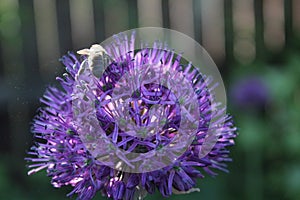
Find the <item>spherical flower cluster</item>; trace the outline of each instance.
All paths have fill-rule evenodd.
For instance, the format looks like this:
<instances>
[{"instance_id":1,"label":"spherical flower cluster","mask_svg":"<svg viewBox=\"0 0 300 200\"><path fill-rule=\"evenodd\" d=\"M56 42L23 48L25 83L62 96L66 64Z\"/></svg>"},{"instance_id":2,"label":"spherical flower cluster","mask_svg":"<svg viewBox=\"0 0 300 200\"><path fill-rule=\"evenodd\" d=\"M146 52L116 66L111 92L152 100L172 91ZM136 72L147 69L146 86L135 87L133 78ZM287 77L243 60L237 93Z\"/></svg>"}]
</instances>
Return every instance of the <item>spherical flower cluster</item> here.
<instances>
[{"instance_id":1,"label":"spherical flower cluster","mask_svg":"<svg viewBox=\"0 0 300 200\"><path fill-rule=\"evenodd\" d=\"M97 87L94 93L94 105L99 126L105 133L106 137L110 139L112 145L127 152L131 152L141 154L149 152L158 152L173 141L178 132L182 118L180 104L189 103L189 99L177 99L174 93L167 85L172 80L167 80L165 85L148 82L137 88L133 93L122 90L129 97L128 110L128 116L141 131L131 128L131 133L122 129L122 120L116 121L113 114L117 109L110 106L113 90L123 85L118 83L125 74L127 74L138 66L158 66L161 70L170 69L177 71L172 78L185 77L193 89L198 107L199 115L197 119L196 132L190 144L179 157L170 162L164 167L139 173L135 173L110 167L94 156L78 132L79 128L74 121L76 116L76 121L84 120L85 115L74 115L73 105L74 101L73 91L76 86L76 79L84 63L88 60L87 56L76 57L72 52L60 59L67 69L63 77L57 78L62 88L49 87L40 101L45 105L39 109L32 128L36 141L35 145L31 149L27 158L30 170L28 174L32 174L41 170L45 169L54 187L59 187L70 185L73 189L68 196L76 194L78 199L92 199L98 191L104 196L117 200L124 199L128 200L145 198L146 194L153 194L157 189L165 198L172 195L197 191L196 180L204 177L204 173L214 176L218 174L214 170L228 171L226 163L231 161L227 147L232 146L236 135L236 128L233 123L231 116L224 114L224 109L214 100L213 89L213 80L200 73L191 63L187 63L181 55L177 54L158 42L151 48L146 46L142 47L138 50L134 50L131 44L134 40L134 34L130 41L123 42L105 48L109 52L123 52L117 59L109 63L103 74L94 74ZM152 118L158 114L153 112L153 106L162 106L165 118L160 129L148 129L144 127L150 126L154 127L158 125ZM217 140L208 154L199 157L203 148L203 144L209 135L209 130L213 130ZM179 94L184 94L187 90L178 86ZM130 165L131 161L121 158ZM84 96L81 102L87 101ZM98 70L90 69L92 73Z\"/></svg>"}]
</instances>

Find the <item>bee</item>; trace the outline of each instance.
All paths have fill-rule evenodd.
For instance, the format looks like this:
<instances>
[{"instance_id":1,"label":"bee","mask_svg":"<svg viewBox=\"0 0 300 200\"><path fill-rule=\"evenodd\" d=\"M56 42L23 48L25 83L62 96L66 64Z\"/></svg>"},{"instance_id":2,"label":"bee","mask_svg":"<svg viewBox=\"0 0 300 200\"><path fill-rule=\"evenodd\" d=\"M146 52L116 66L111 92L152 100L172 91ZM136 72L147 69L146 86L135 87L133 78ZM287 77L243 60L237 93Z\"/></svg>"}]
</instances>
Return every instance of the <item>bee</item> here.
<instances>
[{"instance_id":1,"label":"bee","mask_svg":"<svg viewBox=\"0 0 300 200\"><path fill-rule=\"evenodd\" d=\"M107 67L110 61L110 57L109 56L105 49L100 45L99 44L95 44L91 46L90 49L84 49L77 51L77 54L82 55L86 55L88 56L87 60L88 64L88 67L94 75L95 76L98 78L101 76L105 69L105 67Z\"/></svg>"}]
</instances>

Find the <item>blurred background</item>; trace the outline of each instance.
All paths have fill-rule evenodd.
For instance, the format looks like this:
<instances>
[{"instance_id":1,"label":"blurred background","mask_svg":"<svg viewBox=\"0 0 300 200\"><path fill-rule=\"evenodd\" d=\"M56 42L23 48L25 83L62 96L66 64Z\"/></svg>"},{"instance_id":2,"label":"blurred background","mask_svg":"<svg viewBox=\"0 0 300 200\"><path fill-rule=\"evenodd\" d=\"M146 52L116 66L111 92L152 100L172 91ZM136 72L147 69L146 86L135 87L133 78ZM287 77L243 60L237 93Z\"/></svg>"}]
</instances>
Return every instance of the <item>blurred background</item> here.
<instances>
[{"instance_id":1,"label":"blurred background","mask_svg":"<svg viewBox=\"0 0 300 200\"><path fill-rule=\"evenodd\" d=\"M218 66L224 80L228 97L228 110L234 117L240 133L231 152L234 162L229 164L230 174L221 173L217 178L207 177L197 183L202 192L181 196L174 196L169 199L221 199L225 200L240 199L252 200L273 199L300 199L300 23L300 0L0 0L0 183L0 199L29 199L64 199L70 188L54 189L45 173L41 172L29 177L24 159L26 152L32 144L33 136L30 132L30 124L40 104L39 99L48 85L55 85L55 76L61 76L64 69L58 59L69 51L75 51L102 41L113 34L133 28L147 26L156 26L174 29L184 33L198 41L210 54ZM162 199L159 193L145 199ZM103 199L100 195L96 199Z\"/></svg>"}]
</instances>

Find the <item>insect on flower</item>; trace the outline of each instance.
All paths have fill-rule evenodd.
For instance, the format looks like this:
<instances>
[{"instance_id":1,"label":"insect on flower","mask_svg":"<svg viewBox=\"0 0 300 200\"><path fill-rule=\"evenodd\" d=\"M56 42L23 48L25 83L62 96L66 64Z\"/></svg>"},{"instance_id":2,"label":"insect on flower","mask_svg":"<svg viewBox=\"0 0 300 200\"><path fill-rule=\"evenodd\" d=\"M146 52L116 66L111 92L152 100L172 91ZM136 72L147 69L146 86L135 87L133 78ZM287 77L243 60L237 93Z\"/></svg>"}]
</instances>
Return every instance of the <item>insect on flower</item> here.
<instances>
[{"instance_id":1,"label":"insect on flower","mask_svg":"<svg viewBox=\"0 0 300 200\"><path fill-rule=\"evenodd\" d=\"M227 114L225 108L214 93L215 84L213 79L202 73L190 62L159 40L150 45L140 41L137 37L136 32L132 30L122 34L115 35L112 42L99 45L94 45L89 49L84 49L77 52L81 57L71 53L62 57L61 61L65 65L67 73L62 77L57 78L64 90L53 87L49 87L41 100L44 106L39 109L39 114L35 117L32 130L37 141L28 153L29 175L45 169L54 187L59 187L70 185L73 189L67 196L77 195L78 199L92 199L99 191L103 196L118 200L142 199L147 195L159 191L163 197L168 197L174 194L184 194L199 191L196 184L197 179L204 178L204 174L216 176L215 170L228 172L226 162L231 162L228 147L233 146L237 131L231 116ZM155 30L145 28L146 33L153 31L155 36L166 29ZM167 29L167 33L173 32Z\"/></svg>"},{"instance_id":2,"label":"insect on flower","mask_svg":"<svg viewBox=\"0 0 300 200\"><path fill-rule=\"evenodd\" d=\"M100 77L102 72L104 71L104 67L107 66L108 62L110 62L110 59L106 51L102 46L98 44L93 44L90 49L84 49L77 51L77 54L81 55L85 55L88 56L88 65L93 74L97 77Z\"/></svg>"}]
</instances>

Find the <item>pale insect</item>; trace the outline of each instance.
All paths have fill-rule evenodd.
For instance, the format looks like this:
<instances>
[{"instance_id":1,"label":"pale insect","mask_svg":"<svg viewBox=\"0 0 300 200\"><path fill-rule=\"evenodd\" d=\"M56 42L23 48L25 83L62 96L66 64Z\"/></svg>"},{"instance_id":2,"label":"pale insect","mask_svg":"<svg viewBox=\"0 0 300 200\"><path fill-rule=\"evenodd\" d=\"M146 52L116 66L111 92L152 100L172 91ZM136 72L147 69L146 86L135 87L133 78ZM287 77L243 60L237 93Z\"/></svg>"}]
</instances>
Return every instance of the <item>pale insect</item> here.
<instances>
[{"instance_id":1,"label":"pale insect","mask_svg":"<svg viewBox=\"0 0 300 200\"><path fill-rule=\"evenodd\" d=\"M107 65L110 59L106 51L102 46L98 44L93 44L90 49L84 49L77 51L78 54L83 55L87 55L88 57L88 66L89 68L95 76L99 78L104 71L106 69L104 69Z\"/></svg>"}]
</instances>

